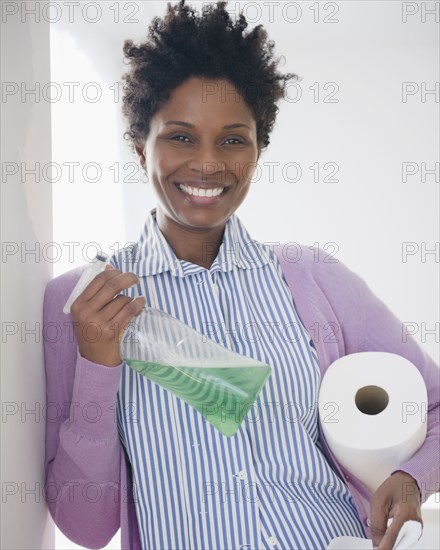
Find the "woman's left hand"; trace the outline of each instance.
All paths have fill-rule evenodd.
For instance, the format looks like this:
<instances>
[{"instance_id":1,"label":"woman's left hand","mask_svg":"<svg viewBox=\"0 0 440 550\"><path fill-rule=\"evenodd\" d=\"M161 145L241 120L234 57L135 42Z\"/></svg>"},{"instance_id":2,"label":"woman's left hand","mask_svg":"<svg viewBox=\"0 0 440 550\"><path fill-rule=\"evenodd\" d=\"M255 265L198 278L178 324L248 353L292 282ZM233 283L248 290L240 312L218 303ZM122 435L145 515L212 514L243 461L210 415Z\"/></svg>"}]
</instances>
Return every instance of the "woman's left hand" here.
<instances>
[{"instance_id":1,"label":"woman's left hand","mask_svg":"<svg viewBox=\"0 0 440 550\"><path fill-rule=\"evenodd\" d=\"M399 532L405 521L412 520L418 521L423 525L421 513L420 491L417 483L413 477L403 471L399 471L386 479L373 495L371 502L371 535L374 548L378 548L378 550L392 550ZM387 523L389 518L393 519L392 523L387 529Z\"/></svg>"}]
</instances>

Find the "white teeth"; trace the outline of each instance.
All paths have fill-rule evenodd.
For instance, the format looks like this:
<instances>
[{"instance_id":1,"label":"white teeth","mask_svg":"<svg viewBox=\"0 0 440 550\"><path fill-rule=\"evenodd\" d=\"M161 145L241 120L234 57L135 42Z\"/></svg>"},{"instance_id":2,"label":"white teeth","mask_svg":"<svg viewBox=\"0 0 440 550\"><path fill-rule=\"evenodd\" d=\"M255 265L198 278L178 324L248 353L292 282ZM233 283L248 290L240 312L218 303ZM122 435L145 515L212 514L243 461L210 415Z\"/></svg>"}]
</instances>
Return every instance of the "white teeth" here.
<instances>
[{"instance_id":1,"label":"white teeth","mask_svg":"<svg viewBox=\"0 0 440 550\"><path fill-rule=\"evenodd\" d=\"M186 193L194 196L207 197L219 196L223 191L223 188L208 189L200 189L192 187L189 187L182 184L178 184L179 188Z\"/></svg>"}]
</instances>

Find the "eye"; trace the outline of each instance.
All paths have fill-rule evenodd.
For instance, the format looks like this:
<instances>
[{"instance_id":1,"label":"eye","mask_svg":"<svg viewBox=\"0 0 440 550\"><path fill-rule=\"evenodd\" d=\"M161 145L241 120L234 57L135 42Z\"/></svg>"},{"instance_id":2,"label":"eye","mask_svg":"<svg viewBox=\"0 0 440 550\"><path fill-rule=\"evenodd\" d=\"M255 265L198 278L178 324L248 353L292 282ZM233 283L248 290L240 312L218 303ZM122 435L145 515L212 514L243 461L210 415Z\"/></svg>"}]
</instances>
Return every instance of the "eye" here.
<instances>
[{"instance_id":1,"label":"eye","mask_svg":"<svg viewBox=\"0 0 440 550\"><path fill-rule=\"evenodd\" d=\"M170 139L173 140L183 143L185 143L185 142L177 138L181 138L188 139L187 136L181 135L174 135L176 136L171 136Z\"/></svg>"},{"instance_id":2,"label":"eye","mask_svg":"<svg viewBox=\"0 0 440 550\"><path fill-rule=\"evenodd\" d=\"M181 134L177 134L175 135L169 136L169 140L175 141L179 143L187 143L191 140L185 135ZM227 138L224 142L228 145L243 145L245 142L241 139L233 137L229 137L231 138ZM227 143L232 141L236 143ZM184 141L187 140L189 141Z\"/></svg>"},{"instance_id":3,"label":"eye","mask_svg":"<svg viewBox=\"0 0 440 550\"><path fill-rule=\"evenodd\" d=\"M239 138L235 138L231 137L232 138L228 138L226 141L234 140L234 141L238 143L236 144L241 144L245 143L243 141L238 139Z\"/></svg>"}]
</instances>

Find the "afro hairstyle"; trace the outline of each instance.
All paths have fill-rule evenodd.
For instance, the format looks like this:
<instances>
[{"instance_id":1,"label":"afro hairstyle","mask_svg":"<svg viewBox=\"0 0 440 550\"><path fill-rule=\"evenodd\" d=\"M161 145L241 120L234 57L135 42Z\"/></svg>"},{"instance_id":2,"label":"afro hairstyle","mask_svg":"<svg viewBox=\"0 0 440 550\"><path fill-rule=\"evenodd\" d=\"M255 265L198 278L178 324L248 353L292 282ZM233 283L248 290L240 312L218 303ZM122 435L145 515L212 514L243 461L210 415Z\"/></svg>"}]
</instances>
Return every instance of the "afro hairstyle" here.
<instances>
[{"instance_id":1,"label":"afro hairstyle","mask_svg":"<svg viewBox=\"0 0 440 550\"><path fill-rule=\"evenodd\" d=\"M270 144L269 138L279 109L275 103L285 96L287 82L291 79L298 80L297 75L292 73L280 74L277 70L280 59L273 56L275 43L267 38L267 33L262 25L257 25L249 32L244 32L248 24L242 12L234 23L225 8L227 1L219 0L215 3L204 4L201 15L191 7L185 4L185 0L179 0L176 5L167 4L167 13L163 18L154 17L149 27L147 39L136 46L131 39L124 42L123 50L129 69L123 76L123 100L122 111L129 125L123 137L129 141L133 152L136 145L143 146L148 136L152 117L167 101L174 89L189 78L194 76L214 80L226 80L236 88L250 109L256 122L258 151L260 152Z\"/></svg>"}]
</instances>

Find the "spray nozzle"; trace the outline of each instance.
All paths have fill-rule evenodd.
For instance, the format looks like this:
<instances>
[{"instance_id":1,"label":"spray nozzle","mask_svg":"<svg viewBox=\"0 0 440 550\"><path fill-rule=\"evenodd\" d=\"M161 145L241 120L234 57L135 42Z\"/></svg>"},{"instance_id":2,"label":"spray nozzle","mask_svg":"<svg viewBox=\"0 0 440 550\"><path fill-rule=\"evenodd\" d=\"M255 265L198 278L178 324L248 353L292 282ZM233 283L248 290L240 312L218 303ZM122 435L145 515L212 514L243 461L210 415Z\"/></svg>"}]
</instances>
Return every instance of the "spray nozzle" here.
<instances>
[{"instance_id":1,"label":"spray nozzle","mask_svg":"<svg viewBox=\"0 0 440 550\"><path fill-rule=\"evenodd\" d=\"M105 270L109 256L106 254L101 252L100 254L97 254L95 258L91 263L84 271L73 290L68 299L62 311L66 314L70 313L70 309L72 304L76 299L84 290L93 279L101 272Z\"/></svg>"}]
</instances>

